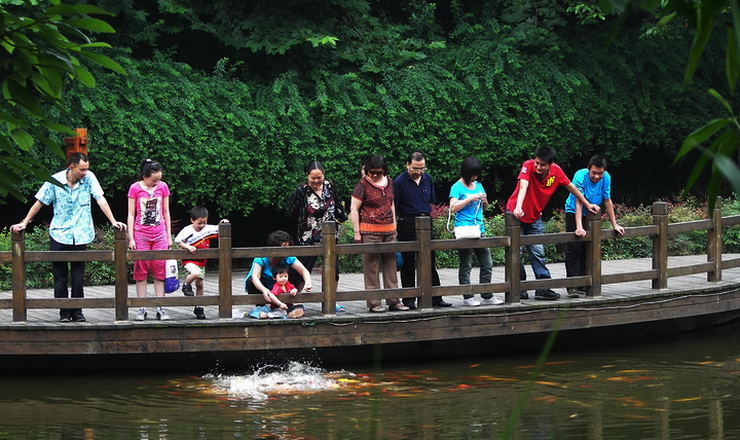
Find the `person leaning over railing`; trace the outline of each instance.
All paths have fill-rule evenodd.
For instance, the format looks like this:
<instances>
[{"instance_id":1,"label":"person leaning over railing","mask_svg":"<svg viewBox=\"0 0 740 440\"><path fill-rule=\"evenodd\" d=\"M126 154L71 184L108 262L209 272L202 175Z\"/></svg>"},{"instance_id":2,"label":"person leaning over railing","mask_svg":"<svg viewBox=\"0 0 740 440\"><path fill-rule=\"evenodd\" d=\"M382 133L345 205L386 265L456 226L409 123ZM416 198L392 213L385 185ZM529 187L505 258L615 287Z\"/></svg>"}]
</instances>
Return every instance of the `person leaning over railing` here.
<instances>
[{"instance_id":1,"label":"person leaning over railing","mask_svg":"<svg viewBox=\"0 0 740 440\"><path fill-rule=\"evenodd\" d=\"M574 175L572 182L590 203L598 205L604 204L606 212L614 230L622 236L625 232L624 228L617 223L613 204L611 198L611 175L606 171L607 163L606 159L599 155L594 155L590 160L587 168L580 169ZM588 223L583 222L586 213L581 202L573 194L569 194L565 204L565 226L566 232L573 232L580 237L585 236L588 229ZM566 277L586 275L586 242L567 242L565 250ZM571 287L567 289L568 297L575 298L586 294L584 287Z\"/></svg>"},{"instance_id":2,"label":"person leaning over railing","mask_svg":"<svg viewBox=\"0 0 740 440\"><path fill-rule=\"evenodd\" d=\"M22 221L10 227L15 234L23 231L43 206L53 205L54 212L49 228L51 251L72 251L85 250L87 244L91 243L95 236L92 219L90 197L94 198L105 215L113 226L120 230L126 230L126 224L116 220L104 195L101 187L94 173L89 170L89 158L84 153L73 153L68 168L53 175L52 179L58 181L61 187L46 181L35 196L37 200ZM52 262L54 282L54 298L69 298L68 277L71 271L71 298L84 298L83 284L85 261L70 263L69 268L67 262ZM65 322L73 321L77 322L86 321L80 308L61 308L60 313L60 321Z\"/></svg>"},{"instance_id":3,"label":"person leaning over railing","mask_svg":"<svg viewBox=\"0 0 740 440\"><path fill-rule=\"evenodd\" d=\"M373 155L364 164L364 174L356 185L352 194L351 211L350 217L354 228L354 242L359 243L380 243L396 241L396 218L394 204L393 182L387 175L387 165L383 157L379 155ZM362 253L362 259L365 289L370 290L380 289L380 280L379 267L382 261L383 283L385 289L394 289L398 287L397 278L397 266L395 253ZM410 309L397 298L389 298L385 300L391 311L405 311ZM369 299L366 304L369 310L377 313L386 311L379 299Z\"/></svg>"},{"instance_id":4,"label":"person leaning over railing","mask_svg":"<svg viewBox=\"0 0 740 440\"><path fill-rule=\"evenodd\" d=\"M566 187L587 209L595 214L599 212L599 206L588 202L583 195L568 178L560 167L554 163L555 151L548 147L544 146L536 150L534 158L525 161L519 173L517 186L507 202L506 210L520 220L522 235L536 235L545 233L542 218L542 211L558 187ZM550 279L551 275L545 263L544 246L540 244L525 246L529 255L532 268L536 279ZM560 294L550 289L536 289L535 294L535 300L556 300L560 299ZM526 280L526 273L523 265L520 260L520 280ZM520 299L527 299L528 295L526 291L521 291Z\"/></svg>"}]
</instances>

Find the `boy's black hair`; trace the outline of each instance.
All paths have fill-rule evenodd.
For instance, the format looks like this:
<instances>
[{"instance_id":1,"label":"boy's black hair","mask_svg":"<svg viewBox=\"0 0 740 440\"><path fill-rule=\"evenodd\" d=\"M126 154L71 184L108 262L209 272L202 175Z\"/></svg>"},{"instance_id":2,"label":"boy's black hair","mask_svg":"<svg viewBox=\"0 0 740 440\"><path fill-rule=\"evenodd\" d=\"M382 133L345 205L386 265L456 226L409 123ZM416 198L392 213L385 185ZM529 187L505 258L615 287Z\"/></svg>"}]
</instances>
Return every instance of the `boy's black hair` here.
<instances>
[{"instance_id":1,"label":"boy's black hair","mask_svg":"<svg viewBox=\"0 0 740 440\"><path fill-rule=\"evenodd\" d=\"M588 165L589 170L592 166L594 166L598 168L607 168L607 162L605 158L600 155L594 155L590 160L588 164Z\"/></svg>"},{"instance_id":2,"label":"boy's black hair","mask_svg":"<svg viewBox=\"0 0 740 440\"><path fill-rule=\"evenodd\" d=\"M288 243L289 245L293 245L293 240L291 236L286 232L282 230L277 230L272 232L268 235L267 242L268 246L275 246L277 247L282 246L283 243Z\"/></svg>"},{"instance_id":3,"label":"boy's black hair","mask_svg":"<svg viewBox=\"0 0 740 440\"><path fill-rule=\"evenodd\" d=\"M535 153L535 157L546 163L551 165L554 162L556 155L555 151L549 147L545 146L542 146L537 149Z\"/></svg>"},{"instance_id":4,"label":"boy's black hair","mask_svg":"<svg viewBox=\"0 0 740 440\"><path fill-rule=\"evenodd\" d=\"M196 220L200 218L206 218L206 220L209 216L209 213L206 207L200 206L194 206L190 211L190 219L192 220Z\"/></svg>"},{"instance_id":5,"label":"boy's black hair","mask_svg":"<svg viewBox=\"0 0 740 440\"><path fill-rule=\"evenodd\" d=\"M272 267L273 279L274 277L275 279L278 274L287 273L289 272L289 267L288 265L283 263L279 263Z\"/></svg>"}]
</instances>

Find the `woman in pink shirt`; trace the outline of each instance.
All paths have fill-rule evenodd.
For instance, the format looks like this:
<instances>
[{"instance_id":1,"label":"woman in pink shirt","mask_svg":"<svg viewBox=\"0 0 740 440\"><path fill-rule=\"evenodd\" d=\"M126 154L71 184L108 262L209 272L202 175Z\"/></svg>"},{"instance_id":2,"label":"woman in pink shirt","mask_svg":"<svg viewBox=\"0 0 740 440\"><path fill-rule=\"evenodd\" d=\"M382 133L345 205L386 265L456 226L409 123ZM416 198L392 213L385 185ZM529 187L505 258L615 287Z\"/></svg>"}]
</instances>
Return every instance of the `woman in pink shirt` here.
<instances>
[{"instance_id":1,"label":"woman in pink shirt","mask_svg":"<svg viewBox=\"0 0 740 440\"><path fill-rule=\"evenodd\" d=\"M162 181L162 165L150 159L145 159L141 164L139 175L141 179L130 186L128 194L128 209L129 249L134 250L162 250L169 249L172 244L169 202L170 191L167 184ZM154 289L156 297L164 297L165 260L143 260L134 262L134 268L133 277L136 283L136 289L137 297L145 297L147 288L147 276L151 272L154 282ZM163 307L157 307L156 319L166 320L170 319ZM145 320L147 316L147 308L141 307L137 313L136 320Z\"/></svg>"}]
</instances>

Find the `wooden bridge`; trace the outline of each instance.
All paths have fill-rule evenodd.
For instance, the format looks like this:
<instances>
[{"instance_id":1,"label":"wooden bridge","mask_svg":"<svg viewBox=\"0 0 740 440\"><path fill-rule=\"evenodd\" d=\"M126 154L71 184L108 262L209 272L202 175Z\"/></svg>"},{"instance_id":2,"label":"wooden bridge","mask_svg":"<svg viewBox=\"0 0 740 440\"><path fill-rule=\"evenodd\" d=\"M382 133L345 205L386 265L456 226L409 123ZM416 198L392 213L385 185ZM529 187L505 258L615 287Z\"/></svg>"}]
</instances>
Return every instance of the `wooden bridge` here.
<instances>
[{"instance_id":1,"label":"wooden bridge","mask_svg":"<svg viewBox=\"0 0 740 440\"><path fill-rule=\"evenodd\" d=\"M431 219L417 218L417 241L376 244L337 244L335 224L325 224L322 246L279 248L231 248L231 225L220 225L219 248L198 252L204 258L219 259L219 274L206 278L206 296L186 297L177 292L164 298L135 298L133 285L129 285L127 265L132 260L181 259L190 255L187 250L127 251L125 233L117 232L113 251L26 252L23 234L14 235L12 252L0 253L0 262L12 262L14 290L0 294L0 364L7 368L43 368L53 365L96 368L134 364L148 368L250 362L277 351L312 353L317 349L324 360L365 360L374 356L393 357L430 356L502 351L507 348L539 348L550 331L560 329L559 341L583 344L608 339L670 333L725 323L740 318L740 256L721 253L721 229L740 224L740 216L722 217L719 206L707 220L668 224L667 203L653 204L653 225L627 228L625 237L651 237L653 244L653 258L601 262L601 242L617 238L614 231L601 231L601 219L589 216L591 231L580 239L569 233L521 236L518 221L507 214L505 235L474 240L431 240ZM263 300L260 295L244 295L244 273L231 270L236 259L288 255L321 255L321 282L314 282L314 292L299 295L308 312L300 319L261 321L241 316ZM85 299L53 299L51 289L28 291L25 286L26 263L42 261L114 261L116 285L87 287ZM340 255L401 251L418 251L418 288L364 290L361 275L341 274L338 286L333 282L336 258ZM494 268L493 283L457 286L456 269L441 269L442 286L431 286L431 255L434 250L502 246L505 250L505 266ZM572 241L589 242L587 257L589 274L565 279L563 264L549 264L554 279L519 281L519 247L528 244L564 243ZM668 236L698 230L707 230L707 251L703 256L668 257ZM546 288L560 289L588 285L586 298L551 301L519 300L519 291ZM366 298L419 297L419 310L370 314L365 307ZM131 321L128 313L138 307L167 306L172 321ZM494 292L506 304L463 307L461 294ZM87 323L58 323L58 308L85 308ZM454 307L440 309L432 308L432 296L443 295ZM195 305L204 306L209 320L196 320L191 311ZM166 363L141 362L166 356ZM337 305L344 306L345 311L337 313Z\"/></svg>"}]
</instances>

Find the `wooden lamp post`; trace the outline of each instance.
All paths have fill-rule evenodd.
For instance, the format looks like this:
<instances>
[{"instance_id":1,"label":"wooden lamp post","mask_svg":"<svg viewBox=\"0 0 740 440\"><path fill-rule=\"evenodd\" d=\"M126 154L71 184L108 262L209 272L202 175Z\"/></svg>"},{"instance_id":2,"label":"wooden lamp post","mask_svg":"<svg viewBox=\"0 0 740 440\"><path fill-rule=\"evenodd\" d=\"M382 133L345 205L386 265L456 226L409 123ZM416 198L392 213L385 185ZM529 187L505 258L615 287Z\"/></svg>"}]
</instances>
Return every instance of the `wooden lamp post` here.
<instances>
[{"instance_id":1,"label":"wooden lamp post","mask_svg":"<svg viewBox=\"0 0 740 440\"><path fill-rule=\"evenodd\" d=\"M78 152L83 154L88 155L88 145L87 128L78 128L74 130L77 134L73 137L64 138L66 154L66 163L69 164L70 159L71 155Z\"/></svg>"}]
</instances>

